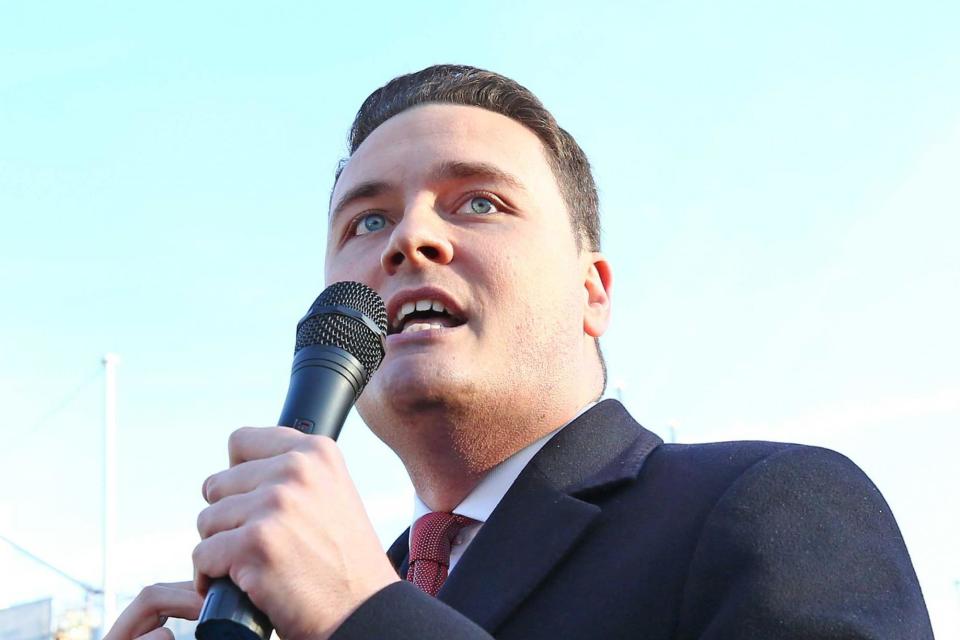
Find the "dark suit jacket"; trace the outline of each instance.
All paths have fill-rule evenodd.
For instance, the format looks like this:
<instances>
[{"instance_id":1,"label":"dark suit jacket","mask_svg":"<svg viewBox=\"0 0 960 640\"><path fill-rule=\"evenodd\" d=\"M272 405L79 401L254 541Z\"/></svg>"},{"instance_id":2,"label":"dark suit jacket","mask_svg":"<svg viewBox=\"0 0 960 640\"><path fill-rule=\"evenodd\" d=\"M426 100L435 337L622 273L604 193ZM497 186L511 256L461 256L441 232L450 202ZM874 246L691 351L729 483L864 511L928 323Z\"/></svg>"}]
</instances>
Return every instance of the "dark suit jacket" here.
<instances>
[{"instance_id":1,"label":"dark suit jacket","mask_svg":"<svg viewBox=\"0 0 960 640\"><path fill-rule=\"evenodd\" d=\"M532 459L470 545L436 599L404 582L382 589L352 614L333 637L337 640L380 638L412 639L602 639L889 638L917 640L933 636L917 579L895 520L878 490L852 462L831 450L761 441L669 446L634 422L619 403L608 400L597 405L562 430ZM407 533L403 534L387 553L402 575L406 575Z\"/></svg>"}]
</instances>

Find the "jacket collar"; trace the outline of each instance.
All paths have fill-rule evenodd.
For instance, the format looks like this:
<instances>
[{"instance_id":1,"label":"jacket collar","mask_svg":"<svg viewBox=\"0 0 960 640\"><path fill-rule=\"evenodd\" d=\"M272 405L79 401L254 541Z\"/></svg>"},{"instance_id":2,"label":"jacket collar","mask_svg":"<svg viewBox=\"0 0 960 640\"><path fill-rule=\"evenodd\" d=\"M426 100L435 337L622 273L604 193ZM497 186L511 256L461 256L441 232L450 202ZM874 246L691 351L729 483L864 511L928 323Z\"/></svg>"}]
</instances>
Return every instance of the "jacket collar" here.
<instances>
[{"instance_id":1,"label":"jacket collar","mask_svg":"<svg viewBox=\"0 0 960 640\"><path fill-rule=\"evenodd\" d=\"M663 442L661 438L636 423L623 406L616 400L609 399L601 402L575 420L547 443L530 464L540 470L558 490L578 496L635 478L648 454Z\"/></svg>"},{"instance_id":2,"label":"jacket collar","mask_svg":"<svg viewBox=\"0 0 960 640\"><path fill-rule=\"evenodd\" d=\"M492 633L570 551L602 510L589 499L618 485L636 478L647 456L662 440L636 423L616 400L605 400L575 419L546 444L529 463L476 536L437 597ZM403 577L406 571L408 530L388 549L388 556Z\"/></svg>"}]
</instances>

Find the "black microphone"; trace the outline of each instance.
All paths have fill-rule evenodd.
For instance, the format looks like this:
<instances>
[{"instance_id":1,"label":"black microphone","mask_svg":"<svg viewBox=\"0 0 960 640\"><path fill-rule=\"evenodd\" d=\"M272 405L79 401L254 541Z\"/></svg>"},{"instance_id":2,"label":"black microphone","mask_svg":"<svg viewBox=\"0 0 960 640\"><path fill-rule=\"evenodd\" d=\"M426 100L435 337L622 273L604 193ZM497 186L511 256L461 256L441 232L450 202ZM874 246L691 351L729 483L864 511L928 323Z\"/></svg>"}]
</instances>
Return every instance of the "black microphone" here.
<instances>
[{"instance_id":1,"label":"black microphone","mask_svg":"<svg viewBox=\"0 0 960 640\"><path fill-rule=\"evenodd\" d=\"M295 428L305 433L323 435L336 439L349 412L384 356L387 321L384 303L375 291L358 282L338 282L325 289L297 325L296 344L289 388L278 424ZM212 580L201 611L195 637L199 640L268 640L273 629L270 621L228 577Z\"/></svg>"}]
</instances>

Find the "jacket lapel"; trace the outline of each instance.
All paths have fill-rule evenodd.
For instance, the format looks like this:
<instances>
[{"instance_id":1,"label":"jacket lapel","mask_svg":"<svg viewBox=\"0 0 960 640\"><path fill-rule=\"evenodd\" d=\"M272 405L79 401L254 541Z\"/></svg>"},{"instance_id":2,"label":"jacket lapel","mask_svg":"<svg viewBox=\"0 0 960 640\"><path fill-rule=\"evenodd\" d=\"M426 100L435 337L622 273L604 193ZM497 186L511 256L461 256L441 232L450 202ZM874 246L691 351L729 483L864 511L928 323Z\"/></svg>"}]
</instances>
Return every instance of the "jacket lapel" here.
<instances>
[{"instance_id":1,"label":"jacket lapel","mask_svg":"<svg viewBox=\"0 0 960 640\"><path fill-rule=\"evenodd\" d=\"M523 483L514 485L474 539L438 595L439 599L456 609L492 633L502 620L526 598L543 578L568 552L600 512L599 508L558 491L541 472L526 474Z\"/></svg>"},{"instance_id":2,"label":"jacket lapel","mask_svg":"<svg viewBox=\"0 0 960 640\"><path fill-rule=\"evenodd\" d=\"M566 555L587 532L591 523L601 512L601 508L589 500L595 493L636 477L645 458L662 440L633 421L619 402L607 400L590 409L562 430L544 446L525 468L472 542L438 595L439 599L456 609L492 633ZM388 555L403 578L406 568L408 531L389 548Z\"/></svg>"},{"instance_id":3,"label":"jacket lapel","mask_svg":"<svg viewBox=\"0 0 960 640\"><path fill-rule=\"evenodd\" d=\"M393 543L387 551L388 558L401 579L406 579L406 575L408 567L410 527L408 527Z\"/></svg>"}]
</instances>

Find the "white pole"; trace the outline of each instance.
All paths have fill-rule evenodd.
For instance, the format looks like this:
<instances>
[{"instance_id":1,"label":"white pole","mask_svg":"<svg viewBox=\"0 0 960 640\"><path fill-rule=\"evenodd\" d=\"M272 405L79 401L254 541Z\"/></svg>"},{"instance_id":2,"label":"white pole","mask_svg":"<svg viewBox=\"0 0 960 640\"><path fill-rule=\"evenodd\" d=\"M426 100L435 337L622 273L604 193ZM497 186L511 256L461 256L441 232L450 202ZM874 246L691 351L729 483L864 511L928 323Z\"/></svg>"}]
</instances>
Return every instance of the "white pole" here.
<instances>
[{"instance_id":1,"label":"white pole","mask_svg":"<svg viewBox=\"0 0 960 640\"><path fill-rule=\"evenodd\" d=\"M120 361L119 356L109 352L102 358L105 374L104 447L104 494L102 568L102 597L101 638L105 635L116 619L116 594L113 580L112 557L114 545L116 513L116 433L117 427L116 404L116 368Z\"/></svg>"}]
</instances>

